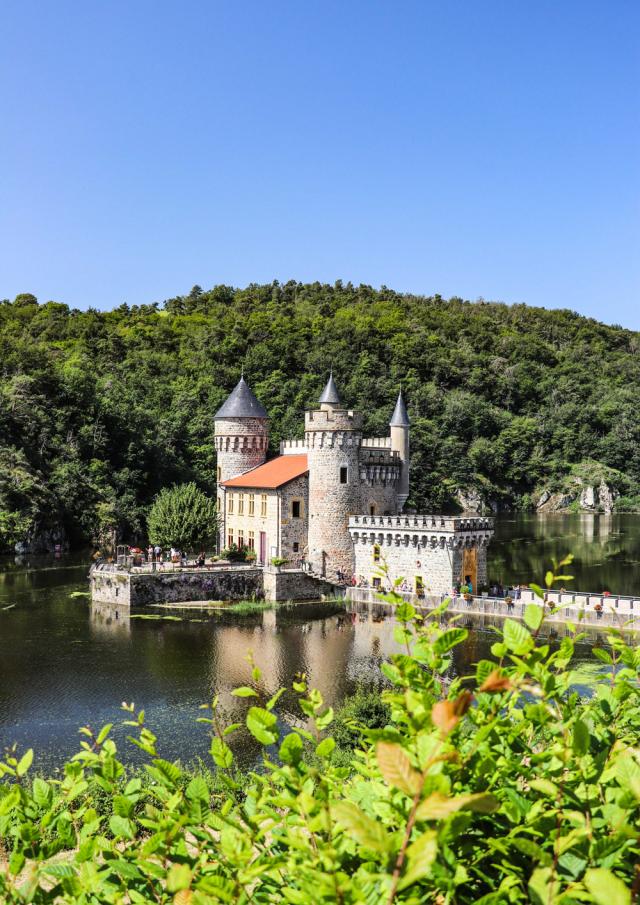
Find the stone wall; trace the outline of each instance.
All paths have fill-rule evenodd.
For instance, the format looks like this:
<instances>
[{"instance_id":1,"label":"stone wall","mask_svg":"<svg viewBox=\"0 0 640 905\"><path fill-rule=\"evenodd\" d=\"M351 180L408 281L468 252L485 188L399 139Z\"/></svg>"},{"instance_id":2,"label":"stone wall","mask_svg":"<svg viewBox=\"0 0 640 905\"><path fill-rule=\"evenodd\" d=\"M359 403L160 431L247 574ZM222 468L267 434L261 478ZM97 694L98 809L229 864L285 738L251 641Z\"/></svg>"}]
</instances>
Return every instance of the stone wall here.
<instances>
[{"instance_id":1,"label":"stone wall","mask_svg":"<svg viewBox=\"0 0 640 905\"><path fill-rule=\"evenodd\" d=\"M263 596L263 571L258 568L239 567L234 569L223 569L203 571L151 572L134 573L92 569L90 582L92 599L96 601L134 607L143 607L155 603L224 600L239 600Z\"/></svg>"},{"instance_id":2,"label":"stone wall","mask_svg":"<svg viewBox=\"0 0 640 905\"><path fill-rule=\"evenodd\" d=\"M295 600L317 600L324 596L334 596L342 590L305 572L297 570L285 571L265 570L264 577L264 593L265 599L278 601Z\"/></svg>"},{"instance_id":3,"label":"stone wall","mask_svg":"<svg viewBox=\"0 0 640 905\"><path fill-rule=\"evenodd\" d=\"M280 547L279 554L283 559L294 560L306 557L307 553L309 514L309 480L307 474L291 481L279 489L280 507ZM293 517L293 503L296 501L300 503L300 515L297 519ZM298 550L293 548L297 544Z\"/></svg>"},{"instance_id":4,"label":"stone wall","mask_svg":"<svg viewBox=\"0 0 640 905\"><path fill-rule=\"evenodd\" d=\"M426 595L437 596L450 593L454 584L463 582L466 574L471 574L475 590L487 583L487 547L493 532L492 520L484 518L467 519L436 516L399 516L392 518L375 518L359 516L349 520L349 529L354 547L354 573L357 580L364 578L370 585L379 580L379 572L386 570L389 584L400 578L404 579L412 590L421 590Z\"/></svg>"},{"instance_id":5,"label":"stone wall","mask_svg":"<svg viewBox=\"0 0 640 905\"><path fill-rule=\"evenodd\" d=\"M260 418L240 418L236 419L216 419L214 443L216 449L219 472L218 483L228 480L264 463L268 447L268 420Z\"/></svg>"}]
</instances>

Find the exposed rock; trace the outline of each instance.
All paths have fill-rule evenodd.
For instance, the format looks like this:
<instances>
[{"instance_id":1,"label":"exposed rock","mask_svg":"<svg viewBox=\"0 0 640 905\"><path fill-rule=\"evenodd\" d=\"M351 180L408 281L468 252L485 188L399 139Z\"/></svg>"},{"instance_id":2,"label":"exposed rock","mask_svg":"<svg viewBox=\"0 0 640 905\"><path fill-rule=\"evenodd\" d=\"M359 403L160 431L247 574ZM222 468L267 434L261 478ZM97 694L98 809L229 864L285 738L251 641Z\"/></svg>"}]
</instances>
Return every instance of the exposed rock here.
<instances>
[{"instance_id":1,"label":"exposed rock","mask_svg":"<svg viewBox=\"0 0 640 905\"><path fill-rule=\"evenodd\" d=\"M607 513L611 513L614 507L615 501L619 495L618 491L611 487L602 479L598 488L598 497L599 505L603 512Z\"/></svg>"},{"instance_id":2,"label":"exposed rock","mask_svg":"<svg viewBox=\"0 0 640 905\"><path fill-rule=\"evenodd\" d=\"M465 490L460 488L456 493L456 497L459 504L464 512L481 514L483 510L484 503L481 495L477 490L469 489Z\"/></svg>"},{"instance_id":3,"label":"exposed rock","mask_svg":"<svg viewBox=\"0 0 640 905\"><path fill-rule=\"evenodd\" d=\"M592 510L595 508L595 494L593 486L587 485L582 490L580 494L579 503L581 509Z\"/></svg>"},{"instance_id":4,"label":"exposed rock","mask_svg":"<svg viewBox=\"0 0 640 905\"><path fill-rule=\"evenodd\" d=\"M28 553L35 554L53 553L59 550L64 551L68 550L69 545L64 529L59 526L53 528L36 530L15 544L15 553L19 555Z\"/></svg>"}]
</instances>

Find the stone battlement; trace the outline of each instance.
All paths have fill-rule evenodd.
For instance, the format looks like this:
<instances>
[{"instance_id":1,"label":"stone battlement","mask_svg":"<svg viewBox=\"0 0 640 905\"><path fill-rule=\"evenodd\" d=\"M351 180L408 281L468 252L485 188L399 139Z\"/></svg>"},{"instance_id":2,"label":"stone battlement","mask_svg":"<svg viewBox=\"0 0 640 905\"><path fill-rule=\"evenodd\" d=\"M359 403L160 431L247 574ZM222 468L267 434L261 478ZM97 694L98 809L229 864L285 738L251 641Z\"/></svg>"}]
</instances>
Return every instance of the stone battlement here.
<instances>
[{"instance_id":1,"label":"stone battlement","mask_svg":"<svg viewBox=\"0 0 640 905\"><path fill-rule=\"evenodd\" d=\"M283 455L304 454L307 450L307 445L305 439L285 439L280 442L280 454Z\"/></svg>"},{"instance_id":2,"label":"stone battlement","mask_svg":"<svg viewBox=\"0 0 640 905\"><path fill-rule=\"evenodd\" d=\"M376 437L374 438L363 438L362 443L362 447L367 448L374 448L391 449L391 437Z\"/></svg>"},{"instance_id":3,"label":"stone battlement","mask_svg":"<svg viewBox=\"0 0 640 905\"><path fill-rule=\"evenodd\" d=\"M361 529L410 529L424 531L436 531L436 533L460 533L472 531L493 532L494 522L493 518L478 516L408 515L374 516L350 516L348 525L350 531Z\"/></svg>"},{"instance_id":4,"label":"stone battlement","mask_svg":"<svg viewBox=\"0 0 640 905\"><path fill-rule=\"evenodd\" d=\"M363 424L363 418L362 414L351 410L332 408L333 409L312 410L305 412L305 432L326 431L361 431Z\"/></svg>"}]
</instances>

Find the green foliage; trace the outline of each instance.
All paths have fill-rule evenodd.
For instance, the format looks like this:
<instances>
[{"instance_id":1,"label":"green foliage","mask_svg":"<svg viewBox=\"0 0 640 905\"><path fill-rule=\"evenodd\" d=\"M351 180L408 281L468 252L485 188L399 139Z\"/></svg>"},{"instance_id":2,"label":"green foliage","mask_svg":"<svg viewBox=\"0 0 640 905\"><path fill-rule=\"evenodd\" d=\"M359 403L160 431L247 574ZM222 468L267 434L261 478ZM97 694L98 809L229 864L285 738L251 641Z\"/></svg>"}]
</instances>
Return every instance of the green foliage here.
<instances>
[{"instance_id":1,"label":"green foliage","mask_svg":"<svg viewBox=\"0 0 640 905\"><path fill-rule=\"evenodd\" d=\"M181 550L192 551L206 548L214 544L217 536L218 526L216 507L215 502L204 494L193 482L163 489L156 498L151 507L148 518L148 536L152 544L158 544L164 548L174 546Z\"/></svg>"},{"instance_id":2,"label":"green foliage","mask_svg":"<svg viewBox=\"0 0 640 905\"><path fill-rule=\"evenodd\" d=\"M639 334L595 322L570 312L408 295L362 286L289 283L233 288L221 286L169 300L162 305L123 306L108 312L71 310L58 302L39 305L29 296L0 306L0 509L26 519L31 532L62 525L72 541L83 542L115 527L122 536L143 538L148 506L162 487L193 480L211 495L216 487L212 416L238 379L241 361L257 394L272 415L271 452L275 452L282 436L301 436L304 408L316 401L332 364L345 400L365 413L365 429L376 436L386 431L399 385L404 386L412 417L412 502L421 509L454 506L458 489L476 490L486 499L521 507L530 504L538 488L560 489L580 462L600 463L602 473L611 476L627 507L640 497L640 435L635 388L640 382Z\"/></svg>"},{"instance_id":3,"label":"green foliage","mask_svg":"<svg viewBox=\"0 0 640 905\"><path fill-rule=\"evenodd\" d=\"M379 706L363 694L338 720L352 732L350 766L335 761L334 713L300 674L290 688L300 712L286 735L277 708L284 689L267 689L263 673L250 656L251 683L235 690L247 704L245 724L225 725L216 698L200 720L211 734L211 755L217 771L214 785L202 771L191 772L160 757L156 737L133 705L124 705L131 739L145 758L144 767L129 774L119 759L109 724L98 733L84 727L81 749L56 779L29 778L33 752L9 752L0 764L0 841L0 900L10 905L21 903L217 903L342 903L346 905L449 902L461 905L510 903L631 905L640 852L640 651L618 630L610 630L601 660L607 669L594 695L586 700L572 690L571 662L581 635L567 636L553 649L537 640L547 609L529 610L528 626L507 619L494 646L494 659L479 662L475 676L450 678L451 655L466 633L439 620L447 605L422 616L391 594L385 599L397 605L397 639L404 649L382 666L388 684ZM266 749L260 770L239 780L229 740L246 730Z\"/></svg>"}]
</instances>

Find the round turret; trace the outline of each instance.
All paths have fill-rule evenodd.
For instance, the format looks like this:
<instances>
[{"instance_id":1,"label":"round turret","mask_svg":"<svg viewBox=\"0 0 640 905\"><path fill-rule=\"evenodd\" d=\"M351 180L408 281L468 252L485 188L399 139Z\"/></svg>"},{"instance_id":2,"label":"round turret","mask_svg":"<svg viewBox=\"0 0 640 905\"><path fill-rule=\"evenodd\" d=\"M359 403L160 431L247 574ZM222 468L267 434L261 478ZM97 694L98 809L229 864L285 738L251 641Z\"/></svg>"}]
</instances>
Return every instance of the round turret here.
<instances>
[{"instance_id":1,"label":"round turret","mask_svg":"<svg viewBox=\"0 0 640 905\"><path fill-rule=\"evenodd\" d=\"M239 382L215 416L215 432L214 441L217 454L217 481L220 483L242 474L264 463L267 454L269 421L267 412L255 396L242 376Z\"/></svg>"},{"instance_id":2,"label":"round turret","mask_svg":"<svg viewBox=\"0 0 640 905\"><path fill-rule=\"evenodd\" d=\"M353 570L353 547L348 528L348 516L359 513L361 508L360 451L362 440L362 415L342 408L336 386L331 375L319 402L320 409L307 412L305 416L305 438L309 469L309 512L308 557L316 573L333 577L339 571L350 576Z\"/></svg>"}]
</instances>

